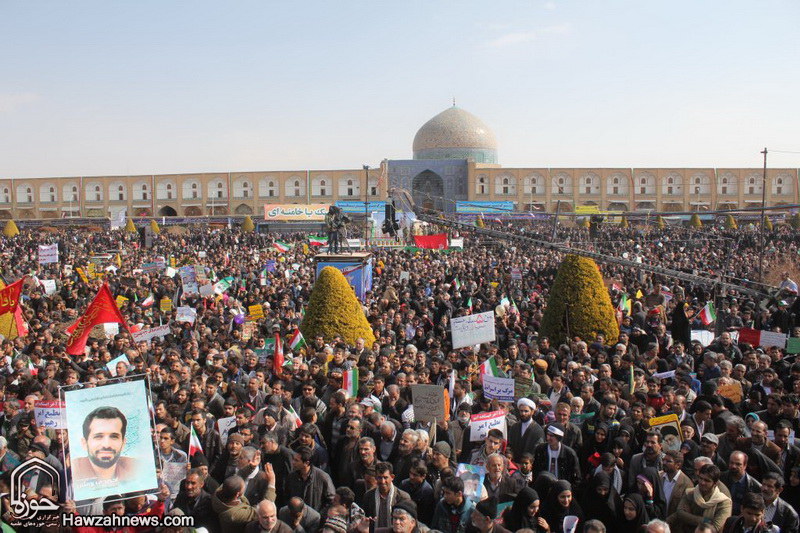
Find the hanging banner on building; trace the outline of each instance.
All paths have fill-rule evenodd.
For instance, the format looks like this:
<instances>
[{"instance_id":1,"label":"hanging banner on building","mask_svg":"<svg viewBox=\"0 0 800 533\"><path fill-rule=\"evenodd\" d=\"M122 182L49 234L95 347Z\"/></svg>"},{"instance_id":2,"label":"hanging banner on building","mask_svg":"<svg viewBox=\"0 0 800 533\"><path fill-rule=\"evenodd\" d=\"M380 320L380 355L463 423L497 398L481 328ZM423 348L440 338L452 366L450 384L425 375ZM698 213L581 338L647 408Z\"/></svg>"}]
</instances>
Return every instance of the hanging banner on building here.
<instances>
[{"instance_id":1,"label":"hanging banner on building","mask_svg":"<svg viewBox=\"0 0 800 533\"><path fill-rule=\"evenodd\" d=\"M65 391L64 396L70 455L70 474L74 500L78 502L137 492L157 490L159 485L156 469L158 462L154 454L152 436L152 420L149 409L147 386L144 379L130 382L121 382L99 387Z\"/></svg>"},{"instance_id":2,"label":"hanging banner on building","mask_svg":"<svg viewBox=\"0 0 800 533\"><path fill-rule=\"evenodd\" d=\"M49 245L39 245L38 250L38 260L39 264L45 264L56 263L59 261L58 244L56 243Z\"/></svg>"},{"instance_id":3,"label":"hanging banner on building","mask_svg":"<svg viewBox=\"0 0 800 533\"><path fill-rule=\"evenodd\" d=\"M266 204L264 207L264 221L323 221L329 209L329 204Z\"/></svg>"},{"instance_id":4,"label":"hanging banner on building","mask_svg":"<svg viewBox=\"0 0 800 533\"><path fill-rule=\"evenodd\" d=\"M455 349L487 342L492 342L496 340L494 311L474 314L466 316L453 318L451 321L451 328L453 347Z\"/></svg>"}]
</instances>

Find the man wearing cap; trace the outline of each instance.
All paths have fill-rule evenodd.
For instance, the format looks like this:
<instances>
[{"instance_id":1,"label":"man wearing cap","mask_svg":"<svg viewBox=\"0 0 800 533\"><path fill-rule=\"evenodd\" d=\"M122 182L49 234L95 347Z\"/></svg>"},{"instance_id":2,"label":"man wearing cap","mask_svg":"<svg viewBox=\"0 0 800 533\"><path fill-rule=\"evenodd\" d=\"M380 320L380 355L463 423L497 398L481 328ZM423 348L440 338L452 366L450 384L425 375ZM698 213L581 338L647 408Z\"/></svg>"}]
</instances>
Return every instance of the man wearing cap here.
<instances>
[{"instance_id":1,"label":"man wearing cap","mask_svg":"<svg viewBox=\"0 0 800 533\"><path fill-rule=\"evenodd\" d=\"M512 449L514 462L519 462L523 453L533 453L538 445L544 440L544 431L540 425L533 419L536 409L536 405L533 400L526 398L520 398L517 403L517 411L519 415L519 421L514 424L509 428L508 435L508 446Z\"/></svg>"},{"instance_id":2,"label":"man wearing cap","mask_svg":"<svg viewBox=\"0 0 800 533\"><path fill-rule=\"evenodd\" d=\"M713 433L707 433L701 438L700 447L700 455L707 457L712 460L712 463L722 470L728 467L725 460L721 458L718 452L719 442L719 437Z\"/></svg>"},{"instance_id":3,"label":"man wearing cap","mask_svg":"<svg viewBox=\"0 0 800 533\"><path fill-rule=\"evenodd\" d=\"M563 444L564 426L555 422L547 426L546 433L546 442L539 444L534 453L534 472L537 476L540 472L549 472L559 479L568 481L575 486L580 482L581 476L578 458L574 450Z\"/></svg>"}]
</instances>

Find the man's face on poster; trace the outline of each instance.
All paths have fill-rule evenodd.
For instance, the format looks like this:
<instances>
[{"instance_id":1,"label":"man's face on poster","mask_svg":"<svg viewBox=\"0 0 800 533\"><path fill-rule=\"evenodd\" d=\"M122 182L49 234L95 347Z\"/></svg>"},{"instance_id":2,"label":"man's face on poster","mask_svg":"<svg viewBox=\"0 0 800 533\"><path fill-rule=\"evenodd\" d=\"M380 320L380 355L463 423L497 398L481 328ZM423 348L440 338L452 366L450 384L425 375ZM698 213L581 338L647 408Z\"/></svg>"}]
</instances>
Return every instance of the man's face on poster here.
<instances>
[{"instance_id":1,"label":"man's face on poster","mask_svg":"<svg viewBox=\"0 0 800 533\"><path fill-rule=\"evenodd\" d=\"M121 419L117 418L111 419L104 419L96 418L91 422L88 438L81 438L82 446L87 453L90 460L95 466L102 468L111 468L115 466L119 459L126 442L126 440L122 432L123 423Z\"/></svg>"}]
</instances>

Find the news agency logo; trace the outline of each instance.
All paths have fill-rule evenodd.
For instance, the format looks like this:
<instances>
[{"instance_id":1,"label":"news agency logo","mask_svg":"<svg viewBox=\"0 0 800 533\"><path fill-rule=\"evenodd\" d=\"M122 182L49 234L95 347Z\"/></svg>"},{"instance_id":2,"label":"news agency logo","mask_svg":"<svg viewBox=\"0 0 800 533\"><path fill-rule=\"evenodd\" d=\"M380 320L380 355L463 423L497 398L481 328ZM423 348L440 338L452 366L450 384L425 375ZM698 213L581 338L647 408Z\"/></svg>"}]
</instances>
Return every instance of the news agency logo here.
<instances>
[{"instance_id":1,"label":"news agency logo","mask_svg":"<svg viewBox=\"0 0 800 533\"><path fill-rule=\"evenodd\" d=\"M10 517L5 521L13 527L42 527L58 525L58 520L60 507L56 501L46 496L39 494L32 498L28 493L26 487L36 494L43 485L50 485L56 495L60 485L60 474L53 466L41 459L34 457L23 462L12 471L10 482L10 492L0 494L0 498L8 497L10 502Z\"/></svg>"}]
</instances>

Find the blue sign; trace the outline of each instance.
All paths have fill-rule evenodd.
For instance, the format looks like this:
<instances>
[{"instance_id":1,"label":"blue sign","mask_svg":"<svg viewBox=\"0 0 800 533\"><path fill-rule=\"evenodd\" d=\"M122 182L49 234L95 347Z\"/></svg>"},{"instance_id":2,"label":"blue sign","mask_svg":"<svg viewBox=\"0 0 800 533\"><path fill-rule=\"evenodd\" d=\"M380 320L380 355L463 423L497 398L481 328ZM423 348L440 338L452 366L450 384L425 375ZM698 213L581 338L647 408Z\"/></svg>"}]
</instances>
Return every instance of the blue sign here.
<instances>
[{"instance_id":1,"label":"blue sign","mask_svg":"<svg viewBox=\"0 0 800 533\"><path fill-rule=\"evenodd\" d=\"M341 208L343 212L351 214L363 214L365 211L365 203L362 201L337 201L334 206ZM367 208L370 213L374 212L383 211L385 208L385 202L379 201L373 201L368 203Z\"/></svg>"},{"instance_id":2,"label":"blue sign","mask_svg":"<svg viewBox=\"0 0 800 533\"><path fill-rule=\"evenodd\" d=\"M483 213L484 215L505 214L513 213L515 211L514 202L508 201L484 201L480 202L476 201L456 201L456 212L463 214L474 214Z\"/></svg>"},{"instance_id":3,"label":"blue sign","mask_svg":"<svg viewBox=\"0 0 800 533\"><path fill-rule=\"evenodd\" d=\"M319 276L319 274L324 267L331 266L341 271L351 286L354 288L356 296L363 301L367 291L372 290L373 277L372 270L373 264L371 259L365 262L352 262L330 261L321 260L317 262L316 275Z\"/></svg>"}]
</instances>

